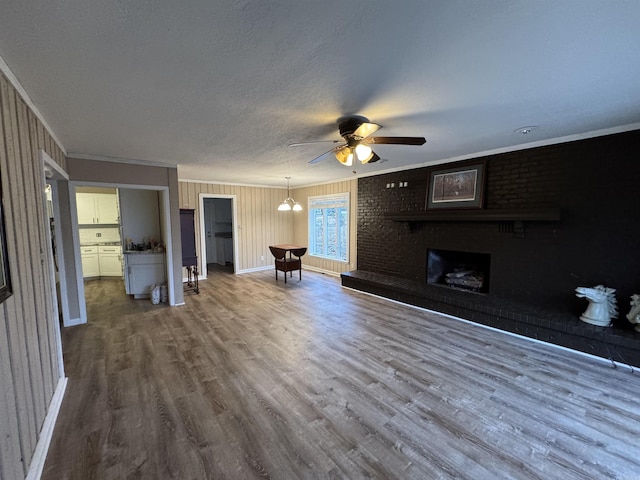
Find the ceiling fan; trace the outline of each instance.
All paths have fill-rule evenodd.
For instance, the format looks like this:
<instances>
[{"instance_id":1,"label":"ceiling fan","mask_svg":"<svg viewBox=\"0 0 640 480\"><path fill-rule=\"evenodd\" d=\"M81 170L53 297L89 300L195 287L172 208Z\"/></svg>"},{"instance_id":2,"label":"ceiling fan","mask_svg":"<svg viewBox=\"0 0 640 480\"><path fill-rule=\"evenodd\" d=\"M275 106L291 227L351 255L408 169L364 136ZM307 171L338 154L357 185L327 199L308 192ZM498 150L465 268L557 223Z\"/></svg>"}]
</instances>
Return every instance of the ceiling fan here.
<instances>
[{"instance_id":1,"label":"ceiling fan","mask_svg":"<svg viewBox=\"0 0 640 480\"><path fill-rule=\"evenodd\" d=\"M423 145L427 140L423 137L370 137L383 126L370 122L367 118L357 115L353 115L339 118L337 122L340 134L344 140L337 140L294 143L288 146L296 146L328 142L338 144L332 149L309 161L310 164L318 163L333 154L338 161L344 165L351 166L355 157L363 164L376 162L381 159L368 145L377 144L416 145Z\"/></svg>"}]
</instances>

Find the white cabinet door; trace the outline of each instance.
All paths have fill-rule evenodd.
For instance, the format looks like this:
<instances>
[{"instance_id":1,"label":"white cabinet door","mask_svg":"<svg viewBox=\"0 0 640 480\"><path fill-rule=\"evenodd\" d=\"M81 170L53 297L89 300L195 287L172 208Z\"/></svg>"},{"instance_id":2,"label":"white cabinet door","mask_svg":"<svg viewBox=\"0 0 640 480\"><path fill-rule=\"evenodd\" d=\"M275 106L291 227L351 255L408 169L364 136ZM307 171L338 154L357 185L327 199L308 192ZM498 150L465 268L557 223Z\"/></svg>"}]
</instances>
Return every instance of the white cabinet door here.
<instances>
[{"instance_id":1,"label":"white cabinet door","mask_svg":"<svg viewBox=\"0 0 640 480\"><path fill-rule=\"evenodd\" d=\"M126 284L126 290L127 294L134 295L134 298L145 298L149 297L153 285L160 284L165 282L165 267L164 254L127 254L125 262Z\"/></svg>"},{"instance_id":2,"label":"white cabinet door","mask_svg":"<svg viewBox=\"0 0 640 480\"><path fill-rule=\"evenodd\" d=\"M83 278L95 277L100 275L100 269L98 251L97 247L81 247L81 260L82 264Z\"/></svg>"},{"instance_id":3,"label":"white cabinet door","mask_svg":"<svg viewBox=\"0 0 640 480\"><path fill-rule=\"evenodd\" d=\"M120 247L110 246L99 246L98 250L100 257L100 277L122 277L122 250Z\"/></svg>"},{"instance_id":4,"label":"white cabinet door","mask_svg":"<svg viewBox=\"0 0 640 480\"><path fill-rule=\"evenodd\" d=\"M117 194L76 193L76 199L79 225L96 224L120 224Z\"/></svg>"},{"instance_id":5,"label":"white cabinet door","mask_svg":"<svg viewBox=\"0 0 640 480\"><path fill-rule=\"evenodd\" d=\"M121 255L115 254L99 254L100 276L122 277L123 273L122 268Z\"/></svg>"},{"instance_id":6,"label":"white cabinet door","mask_svg":"<svg viewBox=\"0 0 640 480\"><path fill-rule=\"evenodd\" d=\"M113 194L95 194L95 206L97 219L96 223L101 224L117 224L120 222L117 195Z\"/></svg>"},{"instance_id":7,"label":"white cabinet door","mask_svg":"<svg viewBox=\"0 0 640 480\"><path fill-rule=\"evenodd\" d=\"M78 217L78 224L82 225L85 224L95 224L95 216L94 195L87 193L78 193L76 196L77 209Z\"/></svg>"},{"instance_id":8,"label":"white cabinet door","mask_svg":"<svg viewBox=\"0 0 640 480\"><path fill-rule=\"evenodd\" d=\"M160 264L148 264L146 265L136 265L132 267L132 271L130 279L130 293L136 296L149 296L152 288L155 284L164 283L164 265Z\"/></svg>"}]
</instances>

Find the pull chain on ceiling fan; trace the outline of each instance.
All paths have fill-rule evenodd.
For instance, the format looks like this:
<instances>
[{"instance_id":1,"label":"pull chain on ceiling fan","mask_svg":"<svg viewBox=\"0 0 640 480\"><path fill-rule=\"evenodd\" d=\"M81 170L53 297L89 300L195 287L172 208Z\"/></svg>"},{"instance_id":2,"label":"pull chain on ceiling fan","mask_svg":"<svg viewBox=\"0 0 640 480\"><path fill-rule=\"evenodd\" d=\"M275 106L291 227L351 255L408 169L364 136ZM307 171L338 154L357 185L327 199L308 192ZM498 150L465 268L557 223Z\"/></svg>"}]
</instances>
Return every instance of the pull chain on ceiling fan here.
<instances>
[{"instance_id":1,"label":"pull chain on ceiling fan","mask_svg":"<svg viewBox=\"0 0 640 480\"><path fill-rule=\"evenodd\" d=\"M341 144L308 162L312 164L318 163L333 154L338 161L346 166L352 166L354 157L358 159L362 164L377 162L380 158L372 149L369 145L376 144L417 145L423 145L427 140L423 137L371 137L372 134L379 130L382 126L378 124L370 122L367 118L360 116L349 116L338 119L338 124L340 135L344 138L344 142L339 140L333 140L328 142ZM289 146L297 146L318 143L323 143L321 142L306 142L290 144Z\"/></svg>"}]
</instances>

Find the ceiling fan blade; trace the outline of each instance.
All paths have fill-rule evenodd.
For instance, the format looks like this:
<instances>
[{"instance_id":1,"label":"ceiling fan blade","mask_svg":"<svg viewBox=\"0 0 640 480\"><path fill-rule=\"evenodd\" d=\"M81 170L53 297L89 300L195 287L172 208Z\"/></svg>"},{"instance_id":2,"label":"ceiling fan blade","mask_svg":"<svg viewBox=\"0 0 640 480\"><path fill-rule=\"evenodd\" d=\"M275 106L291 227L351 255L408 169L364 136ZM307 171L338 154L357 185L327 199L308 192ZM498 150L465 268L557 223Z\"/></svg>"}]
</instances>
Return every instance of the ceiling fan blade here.
<instances>
[{"instance_id":1,"label":"ceiling fan blade","mask_svg":"<svg viewBox=\"0 0 640 480\"><path fill-rule=\"evenodd\" d=\"M427 140L423 137L372 137L367 139L362 143L371 144L387 144L410 145L423 145Z\"/></svg>"},{"instance_id":2,"label":"ceiling fan blade","mask_svg":"<svg viewBox=\"0 0 640 480\"><path fill-rule=\"evenodd\" d=\"M378 124L368 122L364 122L357 127L354 131L352 135L362 138L366 138L378 130L383 127Z\"/></svg>"},{"instance_id":3,"label":"ceiling fan blade","mask_svg":"<svg viewBox=\"0 0 640 480\"><path fill-rule=\"evenodd\" d=\"M364 164L377 162L380 158L376 153L372 151L369 157L363 160L361 160L361 163Z\"/></svg>"},{"instance_id":4,"label":"ceiling fan blade","mask_svg":"<svg viewBox=\"0 0 640 480\"><path fill-rule=\"evenodd\" d=\"M344 145L337 146L326 152L313 159L308 162L310 164L315 164L320 162L331 156L336 152L345 146L347 144L342 144Z\"/></svg>"},{"instance_id":5,"label":"ceiling fan blade","mask_svg":"<svg viewBox=\"0 0 640 480\"><path fill-rule=\"evenodd\" d=\"M344 140L340 139L342 140L323 140L317 141L301 142L288 144L289 147L303 146L308 145L312 145L322 143L332 143L336 144L337 143L344 143Z\"/></svg>"}]
</instances>

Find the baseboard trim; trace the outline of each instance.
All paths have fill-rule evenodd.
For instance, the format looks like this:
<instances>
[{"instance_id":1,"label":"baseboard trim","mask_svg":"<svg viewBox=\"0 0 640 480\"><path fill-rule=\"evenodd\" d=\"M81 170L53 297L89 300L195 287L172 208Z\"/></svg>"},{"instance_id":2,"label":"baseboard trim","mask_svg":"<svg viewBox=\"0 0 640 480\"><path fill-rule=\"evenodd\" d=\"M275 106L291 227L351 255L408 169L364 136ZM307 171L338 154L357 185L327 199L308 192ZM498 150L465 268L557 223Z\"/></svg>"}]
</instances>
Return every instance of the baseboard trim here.
<instances>
[{"instance_id":1,"label":"baseboard trim","mask_svg":"<svg viewBox=\"0 0 640 480\"><path fill-rule=\"evenodd\" d=\"M339 278L341 274L342 273L338 272L327 270L312 266L307 265L303 265L303 270L307 270L319 273L328 275Z\"/></svg>"},{"instance_id":2,"label":"baseboard trim","mask_svg":"<svg viewBox=\"0 0 640 480\"><path fill-rule=\"evenodd\" d=\"M60 378L53 396L49 405L49 409L40 432L40 436L33 456L29 468L26 480L39 480L42 474L48 451L52 438L55 425L62 403L66 389L68 377Z\"/></svg>"},{"instance_id":3,"label":"baseboard trim","mask_svg":"<svg viewBox=\"0 0 640 480\"><path fill-rule=\"evenodd\" d=\"M247 269L240 270L236 272L238 274L242 274L255 272L269 270L273 270L274 266L272 265L268 265L270 266L264 266Z\"/></svg>"},{"instance_id":4,"label":"baseboard trim","mask_svg":"<svg viewBox=\"0 0 640 480\"><path fill-rule=\"evenodd\" d=\"M82 320L84 319L78 317L78 318L69 319L63 326L66 327L70 327L79 325L87 323L86 322Z\"/></svg>"}]
</instances>

